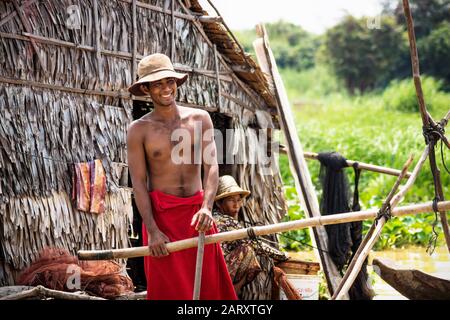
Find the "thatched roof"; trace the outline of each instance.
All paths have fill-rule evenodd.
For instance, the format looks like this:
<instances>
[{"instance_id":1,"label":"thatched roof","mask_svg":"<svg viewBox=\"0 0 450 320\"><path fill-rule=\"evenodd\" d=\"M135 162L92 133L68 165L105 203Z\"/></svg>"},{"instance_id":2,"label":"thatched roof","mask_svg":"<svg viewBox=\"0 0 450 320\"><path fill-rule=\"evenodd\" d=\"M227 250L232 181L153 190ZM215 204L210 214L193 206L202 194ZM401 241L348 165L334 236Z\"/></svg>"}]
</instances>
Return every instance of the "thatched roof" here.
<instances>
[{"instance_id":1,"label":"thatched roof","mask_svg":"<svg viewBox=\"0 0 450 320\"><path fill-rule=\"evenodd\" d=\"M132 220L131 191L127 186L126 130L132 119L134 99L126 90L136 77L136 66L140 58L153 52L161 52L171 56L177 70L189 73L189 81L179 88L178 99L179 104L221 113L232 118L232 127L240 132L234 139L233 150L244 159L248 159L257 142L256 135L258 128L277 128L275 99L269 92L266 80L254 61L236 48L237 44L221 25L199 15L202 11L197 1L133 0L64 0L60 1L33 0L25 2L7 1L0 2L0 141L0 285L13 282L13 275L28 264L44 246L58 246L74 252L78 249L124 247L129 245L127 232ZM245 211L246 219L255 222L270 223L278 221L284 213L285 206L279 174L263 175L258 164L244 164L236 165L236 174L241 184L252 191L252 197ZM73 163L88 161L101 158L107 174L107 190L106 213L99 216L80 212L73 208L70 198ZM67 10L74 4L75 11Z\"/></svg>"}]
</instances>

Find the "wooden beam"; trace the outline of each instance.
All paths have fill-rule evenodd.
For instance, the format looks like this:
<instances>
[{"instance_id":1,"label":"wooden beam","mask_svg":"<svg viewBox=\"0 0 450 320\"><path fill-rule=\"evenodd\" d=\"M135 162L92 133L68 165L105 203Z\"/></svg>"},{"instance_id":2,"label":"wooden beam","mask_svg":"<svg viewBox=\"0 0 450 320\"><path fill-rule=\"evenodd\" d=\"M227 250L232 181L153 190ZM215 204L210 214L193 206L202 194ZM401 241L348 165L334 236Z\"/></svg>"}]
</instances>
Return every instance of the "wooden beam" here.
<instances>
[{"instance_id":1,"label":"wooden beam","mask_svg":"<svg viewBox=\"0 0 450 320\"><path fill-rule=\"evenodd\" d=\"M175 9L175 1L177 0L171 0L171 26L172 24L171 31L171 45L170 49L171 55L171 60L173 64L175 61L175 49L176 51L175 42L175 15L174 17Z\"/></svg>"},{"instance_id":2,"label":"wooden beam","mask_svg":"<svg viewBox=\"0 0 450 320\"><path fill-rule=\"evenodd\" d=\"M104 81L104 76L102 66L101 46L100 37L101 36L100 31L100 26L98 11L98 0L93 0L93 13L94 17L95 37L95 49L97 62L97 66L100 85L102 85Z\"/></svg>"},{"instance_id":3,"label":"wooden beam","mask_svg":"<svg viewBox=\"0 0 450 320\"><path fill-rule=\"evenodd\" d=\"M366 163L358 161L352 160L347 159L346 162L348 167L352 167L356 163L358 163L358 168L363 170L375 172L395 176L400 176L401 170L394 169ZM310 160L318 160L318 153L304 151L304 155L305 159ZM288 154L287 148L280 144L280 154ZM411 174L411 172L407 172L404 178L408 178Z\"/></svg>"},{"instance_id":4,"label":"wooden beam","mask_svg":"<svg viewBox=\"0 0 450 320\"><path fill-rule=\"evenodd\" d=\"M286 91L277 67L275 59L269 45L267 34L263 24L257 27L258 40L254 42L255 49L260 66L264 65L261 70L268 70L273 80L275 87L281 126L288 144L290 165L294 178L297 192L302 204L302 206L309 218L320 218L320 213L319 204L305 159L303 155L303 150L298 136ZM323 253L328 251L328 237L325 228L319 227L312 229L313 239L317 247L316 254L318 255L327 280L329 290L332 295L338 287L342 278L336 266L329 255Z\"/></svg>"},{"instance_id":5,"label":"wooden beam","mask_svg":"<svg viewBox=\"0 0 450 320\"><path fill-rule=\"evenodd\" d=\"M20 35L8 33L4 33L0 32L0 37L20 40L27 41L31 41L31 38L37 42L46 44L63 46L76 49L81 50L92 52L96 52L96 49L94 47L83 45L78 45L74 43L52 38L45 37L28 33L22 33L25 35ZM174 65L175 70L182 72L187 72L200 74L212 78L216 78L216 72L213 70L209 70L197 68L193 68L189 66L176 63ZM101 50L101 54L129 60L133 59L132 53L125 52L119 51L112 51L105 49ZM231 82L234 80L231 76L232 72L230 70L229 72L225 71L220 73L220 79L227 82ZM143 58L143 55L136 54L136 60L139 60Z\"/></svg>"},{"instance_id":6,"label":"wooden beam","mask_svg":"<svg viewBox=\"0 0 450 320\"><path fill-rule=\"evenodd\" d=\"M131 95L128 91L109 91L105 90L103 91L74 88L63 86L59 86L50 84L46 84L34 81L18 79L8 78L0 76L0 83L3 83L29 86L39 88L54 90L79 94L88 95L107 96L125 99L129 99L146 102L151 102L150 98L134 96L133 95L133 99ZM181 102L177 101L177 104L188 107L196 108L208 111L209 112L218 112L218 108L210 106L204 106Z\"/></svg>"},{"instance_id":7,"label":"wooden beam","mask_svg":"<svg viewBox=\"0 0 450 320\"><path fill-rule=\"evenodd\" d=\"M217 105L219 110L222 110L222 105L221 101L222 91L220 77L220 66L218 60L218 54L216 45L214 44L213 48L214 54L214 59L216 75L217 89Z\"/></svg>"},{"instance_id":8,"label":"wooden beam","mask_svg":"<svg viewBox=\"0 0 450 320\"><path fill-rule=\"evenodd\" d=\"M138 38L137 27L136 17L137 15L136 4L136 0L132 0L131 14L132 16L132 55L131 59L132 73L132 82L136 81L136 76L137 70L136 72L137 64L136 58L137 54L137 36Z\"/></svg>"}]
</instances>

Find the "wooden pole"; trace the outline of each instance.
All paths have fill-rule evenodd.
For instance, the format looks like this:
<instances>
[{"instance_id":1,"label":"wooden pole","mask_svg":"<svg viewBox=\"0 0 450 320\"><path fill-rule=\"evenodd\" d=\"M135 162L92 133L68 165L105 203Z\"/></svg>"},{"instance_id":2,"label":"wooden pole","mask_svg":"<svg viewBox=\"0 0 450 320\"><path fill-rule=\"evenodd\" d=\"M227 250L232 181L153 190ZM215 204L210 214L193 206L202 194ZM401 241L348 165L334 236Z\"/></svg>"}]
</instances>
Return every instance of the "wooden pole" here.
<instances>
[{"instance_id":1,"label":"wooden pole","mask_svg":"<svg viewBox=\"0 0 450 320\"><path fill-rule=\"evenodd\" d=\"M277 101L278 114L280 115L280 123L284 133L288 145L290 165L294 177L297 193L300 198L302 206L309 218L320 217L320 213L319 204L305 159L303 155L303 150L298 135L288 99L283 82L277 68L276 62L270 47L267 34L263 24L257 26L257 33L260 38L253 43L259 64L263 72L270 75L274 84ZM337 268L329 255L324 255L328 247L328 237L325 228L319 227L311 230L313 235L313 242L317 248L316 253L318 256L327 281L329 291L332 295L341 281L341 276Z\"/></svg>"},{"instance_id":2,"label":"wooden pole","mask_svg":"<svg viewBox=\"0 0 450 320\"><path fill-rule=\"evenodd\" d=\"M247 238L250 229L252 229L256 236L266 235L294 230L304 229L310 227L317 227L327 225L359 221L376 218L379 209L376 208L367 210L310 218L294 221L242 229L205 236L205 245L227 241L232 241ZM137 247L121 249L103 250L82 250L78 251L78 257L82 260L97 260L120 259L146 256L150 253L147 245L142 247ZM396 208L391 212L392 216L401 216L417 214L432 211L433 202L410 205ZM174 252L198 246L199 239L197 237L177 241L165 244L168 252ZM446 210L450 209L450 201L445 201L437 203L439 210Z\"/></svg>"},{"instance_id":3,"label":"wooden pole","mask_svg":"<svg viewBox=\"0 0 450 320\"><path fill-rule=\"evenodd\" d=\"M101 52L100 31L100 25L98 11L98 0L94 0L93 3L94 26L95 28L95 46L97 62L98 75L99 79L100 85L103 85L103 80L102 59ZM134 83L134 78L133 81Z\"/></svg>"},{"instance_id":4,"label":"wooden pole","mask_svg":"<svg viewBox=\"0 0 450 320\"><path fill-rule=\"evenodd\" d=\"M386 167L379 166L366 163L353 160L346 160L347 165L348 167L352 167L355 163L358 163L358 168L363 170L375 172L395 176L399 176L401 172L401 170L394 169ZM318 153L304 151L304 155L305 159L310 160L318 160ZM287 151L285 147L284 148L280 148L280 153L288 154L287 153ZM407 172L404 178L409 178L411 174L410 172Z\"/></svg>"},{"instance_id":5,"label":"wooden pole","mask_svg":"<svg viewBox=\"0 0 450 320\"><path fill-rule=\"evenodd\" d=\"M414 29L414 24L408 0L403 0L404 15L406 16L410 47L410 51L412 66L413 77L415 85L419 106L420 113L422 118L423 128L427 128L432 124L428 115L423 95L420 76L419 62ZM440 171L436 163L434 147L438 140L434 140L430 142L431 147L430 150L430 166L432 171L435 190L435 198L441 201L445 200L442 188L442 183L440 177ZM448 250L450 253L450 232L447 219L447 215L445 211L439 211L440 219Z\"/></svg>"},{"instance_id":6,"label":"wooden pole","mask_svg":"<svg viewBox=\"0 0 450 320\"><path fill-rule=\"evenodd\" d=\"M370 251L381 233L383 227L387 220L383 215L380 219L373 224L364 239L361 243L350 264L337 291L333 295L332 300L341 299L348 291L352 285L360 271ZM388 195L380 211L382 212L387 209L389 204L391 211L399 203L406 192L412 186L424 163L427 157L429 148L427 147L418 162L413 173L405 185L397 195L394 195L409 167L412 162L413 157L411 156L406 163L400 175L396 181L391 191Z\"/></svg>"},{"instance_id":7,"label":"wooden pole","mask_svg":"<svg viewBox=\"0 0 450 320\"><path fill-rule=\"evenodd\" d=\"M196 265L195 276L194 285L193 300L199 300L200 298L201 284L202 271L203 263L204 250L205 238L205 233L200 231L199 236L199 240L197 250Z\"/></svg>"},{"instance_id":8,"label":"wooden pole","mask_svg":"<svg viewBox=\"0 0 450 320\"><path fill-rule=\"evenodd\" d=\"M132 5L132 56L131 60L132 72L132 83L137 80L136 79L136 69L137 43L137 26L136 17L137 13L136 6L136 0L133 0Z\"/></svg>"},{"instance_id":9,"label":"wooden pole","mask_svg":"<svg viewBox=\"0 0 450 320\"><path fill-rule=\"evenodd\" d=\"M217 48L216 44L213 45L214 57L215 67L217 86L218 86L217 93L218 97L217 106L220 112L222 110L222 106L221 101L222 92L220 78L220 67L218 59L218 55Z\"/></svg>"},{"instance_id":10,"label":"wooden pole","mask_svg":"<svg viewBox=\"0 0 450 320\"><path fill-rule=\"evenodd\" d=\"M175 61L175 19L174 12L175 14L175 1L177 0L171 0L171 26L172 24L171 33L171 60L173 64Z\"/></svg>"}]
</instances>

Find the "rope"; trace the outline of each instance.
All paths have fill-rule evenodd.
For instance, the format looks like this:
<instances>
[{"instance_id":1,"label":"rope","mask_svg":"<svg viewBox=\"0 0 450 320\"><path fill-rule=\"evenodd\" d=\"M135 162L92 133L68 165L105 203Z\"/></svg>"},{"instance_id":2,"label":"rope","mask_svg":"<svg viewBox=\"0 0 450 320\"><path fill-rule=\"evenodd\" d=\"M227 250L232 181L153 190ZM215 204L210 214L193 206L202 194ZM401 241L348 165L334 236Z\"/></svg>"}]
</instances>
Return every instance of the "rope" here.
<instances>
[{"instance_id":1,"label":"rope","mask_svg":"<svg viewBox=\"0 0 450 320\"><path fill-rule=\"evenodd\" d=\"M383 217L387 220L388 220L393 217L392 216L390 203L386 203L385 206L384 206L378 211L377 216L375 219L376 223L377 222Z\"/></svg>"},{"instance_id":2,"label":"rope","mask_svg":"<svg viewBox=\"0 0 450 320\"><path fill-rule=\"evenodd\" d=\"M438 214L438 208L437 204L440 200L439 201L439 197L434 197L432 206L434 213L435 217L434 221L432 225L432 232L433 232L430 238L426 251L429 255L432 255L435 250L437 242L438 234L436 230L436 228L438 221L438 217L437 212Z\"/></svg>"}]
</instances>

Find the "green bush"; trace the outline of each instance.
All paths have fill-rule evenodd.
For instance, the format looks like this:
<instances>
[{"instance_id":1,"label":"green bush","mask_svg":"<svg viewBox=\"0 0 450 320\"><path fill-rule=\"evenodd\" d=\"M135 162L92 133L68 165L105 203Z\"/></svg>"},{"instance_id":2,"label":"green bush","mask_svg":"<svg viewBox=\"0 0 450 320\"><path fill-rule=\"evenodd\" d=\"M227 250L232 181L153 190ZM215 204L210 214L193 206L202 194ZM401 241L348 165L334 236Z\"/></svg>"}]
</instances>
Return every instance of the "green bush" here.
<instances>
[{"instance_id":1,"label":"green bush","mask_svg":"<svg viewBox=\"0 0 450 320\"><path fill-rule=\"evenodd\" d=\"M396 80L392 81L383 93L383 105L386 110L395 110L395 111L415 113L419 112L419 107L414 83L412 79L406 79L400 81ZM442 85L442 81L436 80L435 78L424 76L422 79L422 88L427 109L437 114L437 118L444 116L446 111L450 108L450 94L441 91Z\"/></svg>"}]
</instances>

